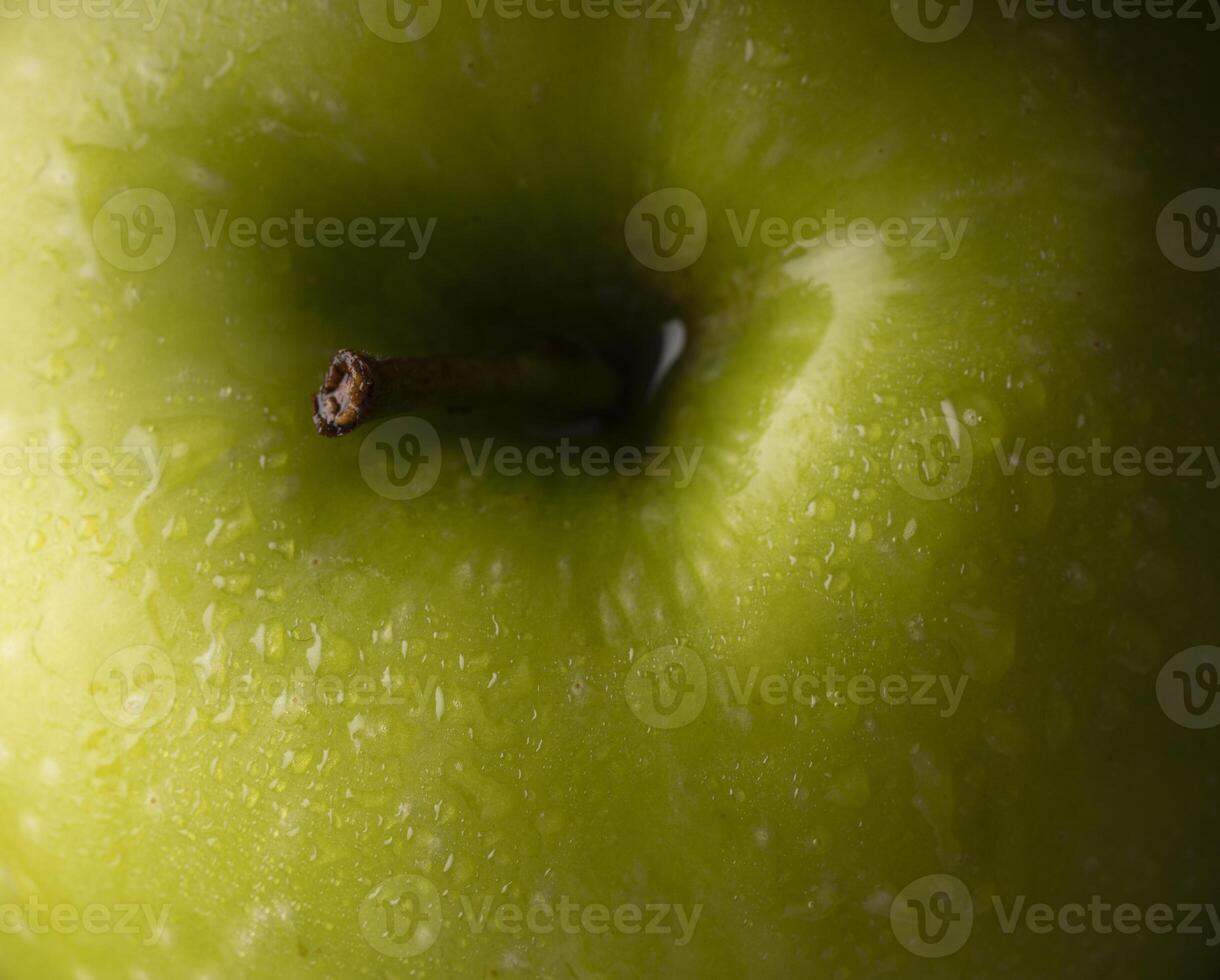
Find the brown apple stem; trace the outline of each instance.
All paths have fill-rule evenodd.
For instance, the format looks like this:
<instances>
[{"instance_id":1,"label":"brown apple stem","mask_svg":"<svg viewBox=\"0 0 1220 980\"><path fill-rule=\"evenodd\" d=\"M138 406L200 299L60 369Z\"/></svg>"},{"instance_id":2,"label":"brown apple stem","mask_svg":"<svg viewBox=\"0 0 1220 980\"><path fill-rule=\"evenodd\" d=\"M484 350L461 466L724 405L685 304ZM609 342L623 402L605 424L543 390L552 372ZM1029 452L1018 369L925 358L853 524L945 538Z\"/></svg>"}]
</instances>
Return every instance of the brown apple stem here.
<instances>
[{"instance_id":1,"label":"brown apple stem","mask_svg":"<svg viewBox=\"0 0 1220 980\"><path fill-rule=\"evenodd\" d=\"M515 354L492 358L437 356L378 359L366 353L345 349L335 355L327 371L321 388L314 396L314 421L321 436L342 437L370 419L408 413L426 407L498 409L512 405L545 410L554 421L568 421L591 416L603 417L616 410L619 396L619 379L607 362L592 356L545 353Z\"/></svg>"}]
</instances>

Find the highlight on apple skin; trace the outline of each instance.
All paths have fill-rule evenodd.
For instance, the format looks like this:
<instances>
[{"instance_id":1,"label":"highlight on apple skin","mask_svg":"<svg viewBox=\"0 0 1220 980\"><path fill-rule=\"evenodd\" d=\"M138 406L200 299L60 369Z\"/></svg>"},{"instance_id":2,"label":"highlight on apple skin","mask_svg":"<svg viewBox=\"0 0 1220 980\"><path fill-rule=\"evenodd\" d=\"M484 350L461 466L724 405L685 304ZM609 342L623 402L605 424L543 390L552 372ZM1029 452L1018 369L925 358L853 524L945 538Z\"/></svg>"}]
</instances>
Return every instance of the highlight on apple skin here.
<instances>
[{"instance_id":1,"label":"highlight on apple skin","mask_svg":"<svg viewBox=\"0 0 1220 980\"><path fill-rule=\"evenodd\" d=\"M1215 19L1203 4L1058 0L421 0L12 0L0 9L1 355L10 375L0 418L0 978L684 978L1216 980L1220 973L1220 506L1220 289Z\"/></svg>"}]
</instances>

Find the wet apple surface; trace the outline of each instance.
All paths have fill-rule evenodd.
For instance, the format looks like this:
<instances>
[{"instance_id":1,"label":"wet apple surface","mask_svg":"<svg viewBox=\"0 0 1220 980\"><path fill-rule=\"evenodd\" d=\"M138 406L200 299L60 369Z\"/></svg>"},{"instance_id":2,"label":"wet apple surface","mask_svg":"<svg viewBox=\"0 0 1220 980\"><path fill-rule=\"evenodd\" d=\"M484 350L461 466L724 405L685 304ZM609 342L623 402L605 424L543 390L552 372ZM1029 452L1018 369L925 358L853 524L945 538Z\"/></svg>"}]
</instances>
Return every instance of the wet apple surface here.
<instances>
[{"instance_id":1,"label":"wet apple surface","mask_svg":"<svg viewBox=\"0 0 1220 980\"><path fill-rule=\"evenodd\" d=\"M156 20L15 17L0 32L4 309L0 348L9 370L0 507L0 977L871 977L1203 976L1217 964L1207 904L1219 885L1215 722L1216 562L1216 285L1196 237L1158 248L1158 214L1215 167L1184 89L1190 57L1151 83L1111 34L981 10L952 44L921 44L883 4L787 3L656 7L659 16L508 16L496 5L170 3ZM309 403L337 349L400 357L507 357L557 342L602 355L645 395L628 415L585 427L524 425L500 411L424 409L321 439ZM1192 220L1206 233L1207 195L1169 210Z\"/></svg>"}]
</instances>

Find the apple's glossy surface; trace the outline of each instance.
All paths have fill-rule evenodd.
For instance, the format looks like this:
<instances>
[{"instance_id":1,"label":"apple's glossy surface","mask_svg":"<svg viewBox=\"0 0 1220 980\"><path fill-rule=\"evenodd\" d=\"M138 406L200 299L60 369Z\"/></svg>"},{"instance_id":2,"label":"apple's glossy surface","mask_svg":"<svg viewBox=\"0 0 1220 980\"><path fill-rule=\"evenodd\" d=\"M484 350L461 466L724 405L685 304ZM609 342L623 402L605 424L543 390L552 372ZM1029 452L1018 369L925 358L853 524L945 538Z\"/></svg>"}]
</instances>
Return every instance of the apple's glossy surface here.
<instances>
[{"instance_id":1,"label":"apple's glossy surface","mask_svg":"<svg viewBox=\"0 0 1220 980\"><path fill-rule=\"evenodd\" d=\"M1205 935L1002 930L1014 902L1197 903L1217 896L1217 734L1175 725L1157 703L1157 673L1175 652L1217 640L1217 511L1207 479L1009 476L993 445L1206 446L1216 429L1215 280L1175 268L1157 248L1155 217L1174 195L1207 179L1188 111L1157 119L1118 51L1073 25L983 15L949 45L919 44L877 3L719 4L663 19L508 17L451 1L417 41L379 38L375 3L170 3L159 22L15 18L0 33L3 353L8 372L0 509L0 905L25 908L0 935L0 977L181 977L1200 977L1217 961ZM473 474L460 447L463 419L434 419L445 451L432 491L405 502L372 491L359 437L324 442L310 429L307 394L336 347L420 352L513 349L548 334L643 350L671 317L686 322L687 348L645 424L617 439L700 452L691 480ZM882 226L889 217L969 222L955 253L870 242L806 249L745 225L830 210ZM968 939L951 956L917 956L890 908L929 874L967 883L975 913ZM649 268L630 232L633 207L696 197L708 225L703 254L683 269ZM300 214L316 221L403 218L398 247L303 247L287 220L251 248L233 221ZM903 432L948 412L974 451L968 479L942 500L905 463L944 444L931 429L907 457ZM166 909L164 928L37 928L30 897L48 906ZM834 668L832 686L936 677L931 704L887 704L858 686L845 705L797 678ZM496 908L554 908L550 929Z\"/></svg>"}]
</instances>

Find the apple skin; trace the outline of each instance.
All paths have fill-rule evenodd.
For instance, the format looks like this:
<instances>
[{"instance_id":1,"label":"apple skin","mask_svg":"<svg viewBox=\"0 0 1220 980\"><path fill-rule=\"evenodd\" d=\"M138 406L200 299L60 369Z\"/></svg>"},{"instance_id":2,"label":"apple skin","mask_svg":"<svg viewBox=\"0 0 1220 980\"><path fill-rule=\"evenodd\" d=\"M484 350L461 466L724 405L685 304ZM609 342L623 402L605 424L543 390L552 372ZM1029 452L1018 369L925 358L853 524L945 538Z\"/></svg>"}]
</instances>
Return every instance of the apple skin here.
<instances>
[{"instance_id":1,"label":"apple skin","mask_svg":"<svg viewBox=\"0 0 1220 980\"><path fill-rule=\"evenodd\" d=\"M1043 901L1208 902L1219 886L1217 735L1174 727L1157 708L1153 681L1166 658L1217 636L1216 507L1197 481L1007 478L987 448L963 492L943 502L914 499L888 473L889 450L902 430L948 401L978 421L971 439L1063 443L1085 432L1125 444L1205 445L1216 426L1214 288L1165 264L1150 228L1164 201L1202 180L1204 153L1128 74L1122 56L1071 25L979 19L946 53L904 37L881 4L714 5L684 34L654 23L473 19L455 4L425 40L396 46L369 34L354 5L225 3L172 5L157 32L112 22L9 22L0 38L0 73L6 93L1 351L10 370L5 445L146 446L171 455L155 491L142 478L26 475L0 482L0 690L0 902L170 905L169 932L147 947L128 935L0 935L0 977L525 977L1204 977L1217 960L1199 937L1002 934L987 895ZM648 443L705 447L694 483L469 477L451 450L437 491L406 504L373 495L359 474L359 439L326 443L310 431L306 396L335 348L508 350L545 332L634 343L675 311L687 319L692 343L651 423ZM873 246L800 255L735 246L722 223L690 270L661 275L635 265L622 240L623 218L639 198L664 186L694 189L710 213L968 216L971 234L957 258ZM714 679L728 671L967 675L966 695L952 719L922 708L739 707L717 681L699 718L671 732L642 725L622 694L635 660L678 643L696 652ZM237 215L437 216L434 247L417 263L392 250L203 249L193 209ZM459 896L703 906L695 937L478 933L459 919ZM956 875L975 891L975 932L954 957L919 960L896 942L886 911L906 883L933 872ZM158 269L128 274L101 261L88 232L99 207L127 188L157 188L173 201L181 235ZM435 945L415 958L384 956L361 935L361 905L378 884L403 873L424 876L443 892L445 925ZM115 727L98 710L95 675L115 652L144 644L164 652L178 682L169 716L144 732ZM302 668L348 681L400 672L422 685L400 705L228 703L234 685ZM462 423L436 420L450 448Z\"/></svg>"}]
</instances>

